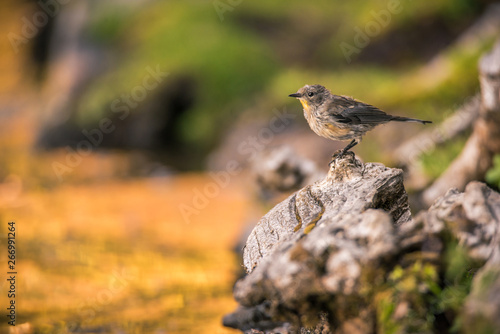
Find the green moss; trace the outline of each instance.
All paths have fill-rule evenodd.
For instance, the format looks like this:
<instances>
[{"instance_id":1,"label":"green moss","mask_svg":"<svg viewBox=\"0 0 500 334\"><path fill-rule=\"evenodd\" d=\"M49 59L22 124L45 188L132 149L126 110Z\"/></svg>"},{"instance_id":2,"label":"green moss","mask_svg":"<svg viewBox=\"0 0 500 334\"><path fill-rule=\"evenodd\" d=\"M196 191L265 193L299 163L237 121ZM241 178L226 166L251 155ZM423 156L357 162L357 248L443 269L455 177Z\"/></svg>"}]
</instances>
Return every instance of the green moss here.
<instances>
[{"instance_id":1,"label":"green moss","mask_svg":"<svg viewBox=\"0 0 500 334\"><path fill-rule=\"evenodd\" d=\"M377 295L375 299L376 303L378 331L382 333L423 333L432 331L434 318L433 314L428 312L432 299L441 293L439 285L439 277L436 266L429 264L425 264L419 260L410 266L405 268L398 265L392 270L384 287Z\"/></svg>"},{"instance_id":2,"label":"green moss","mask_svg":"<svg viewBox=\"0 0 500 334\"><path fill-rule=\"evenodd\" d=\"M476 271L482 264L470 258L464 248L459 245L457 241L448 238L441 265L432 264L418 259L406 267L397 264L389 274L386 280L375 293L374 304L376 311L378 332L385 333L430 333L434 331L438 321L438 316L446 315L453 324L451 328L452 332L459 332L463 328L461 312L465 299L470 294L472 280ZM441 273L440 268L445 268Z\"/></svg>"},{"instance_id":3,"label":"green moss","mask_svg":"<svg viewBox=\"0 0 500 334\"><path fill-rule=\"evenodd\" d=\"M497 188L500 188L500 155L498 154L494 156L493 161L493 165L487 172L485 177L487 182Z\"/></svg>"},{"instance_id":4,"label":"green moss","mask_svg":"<svg viewBox=\"0 0 500 334\"><path fill-rule=\"evenodd\" d=\"M423 165L425 173L432 178L436 178L440 176L448 167L455 158L459 155L463 148L469 136L465 135L454 140L449 142L442 146L438 147L429 153L426 153L421 156L421 161Z\"/></svg>"},{"instance_id":5,"label":"green moss","mask_svg":"<svg viewBox=\"0 0 500 334\"><path fill-rule=\"evenodd\" d=\"M118 9L112 5L98 4L101 9L94 11L98 14L91 18L87 31L90 38L99 43L113 43L119 40L121 36L121 33L125 28L131 15L131 11L124 6L122 6Z\"/></svg>"},{"instance_id":6,"label":"green moss","mask_svg":"<svg viewBox=\"0 0 500 334\"><path fill-rule=\"evenodd\" d=\"M454 240L447 242L445 254L446 269L445 276L446 283L451 284L457 285L462 284L469 284L475 271L470 271L480 266L480 264L473 260L468 256L467 251Z\"/></svg>"},{"instance_id":7,"label":"green moss","mask_svg":"<svg viewBox=\"0 0 500 334\"><path fill-rule=\"evenodd\" d=\"M254 35L228 21L221 23L211 3L206 3L191 7L179 2L153 3L146 9L136 12L125 26L119 24L120 34L128 37L120 47L121 51L128 54L126 59L111 72L102 76L85 92L77 109L77 121L83 126L97 122L103 117L110 114L112 102L141 84L147 74L146 67L158 68L169 74L164 83L174 82L178 76L190 77L195 83L196 95L193 107L180 118L177 127L177 134L181 142L198 144L208 149L220 133L221 127L227 126L234 116L250 104L248 97L263 89L267 80L275 73L277 66L265 43ZM95 23L96 31L106 30L105 24L111 25L113 20L103 20L102 24ZM161 92L158 90L148 92L148 99ZM132 113L141 111L140 102L138 107L130 109Z\"/></svg>"}]
</instances>

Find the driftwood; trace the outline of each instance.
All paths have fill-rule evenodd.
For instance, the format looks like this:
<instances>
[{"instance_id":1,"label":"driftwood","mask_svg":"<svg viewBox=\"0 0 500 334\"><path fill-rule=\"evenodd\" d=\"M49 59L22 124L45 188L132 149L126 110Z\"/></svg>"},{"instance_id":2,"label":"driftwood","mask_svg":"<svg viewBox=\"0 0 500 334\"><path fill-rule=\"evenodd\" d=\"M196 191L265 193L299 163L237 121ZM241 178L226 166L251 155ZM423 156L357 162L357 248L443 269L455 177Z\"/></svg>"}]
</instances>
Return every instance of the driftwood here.
<instances>
[{"instance_id":1,"label":"driftwood","mask_svg":"<svg viewBox=\"0 0 500 334\"><path fill-rule=\"evenodd\" d=\"M466 184L473 180L483 180L486 172L492 165L493 156L500 152L500 45L500 39L496 44L492 52L482 57L479 63L480 80L481 88L481 106L478 118L474 125L473 132L460 155L456 158L446 171L428 188L424 192L422 196L425 203L429 205L438 197L445 193L450 187L457 188L461 190L465 188Z\"/></svg>"},{"instance_id":2,"label":"driftwood","mask_svg":"<svg viewBox=\"0 0 500 334\"><path fill-rule=\"evenodd\" d=\"M500 259L500 242L499 222L500 195L481 183L472 182L463 194L454 189L437 201L428 211L412 219L403 182L402 171L371 163L363 164L351 153L333 162L325 179L305 187L277 205L261 219L248 238L244 251L244 264L248 275L235 284L234 295L240 305L238 309L224 318L224 325L250 333L370 333L383 332L387 321L403 332L416 331L420 332L433 331L427 326L452 325L438 317L431 324L424 308L415 302L437 289L414 278L418 284L414 292L402 293L391 299L399 291L386 282L394 280L396 270L410 273L431 272L436 287L444 285L440 277L446 262L442 257L447 243L451 238L464 248L470 258L486 268L494 265L491 259ZM491 310L482 320L491 323L499 319L494 317L500 309L500 298L484 299L484 289L479 289L478 296L470 295L465 306L480 305ZM465 308L465 324L475 323L478 313ZM485 289L499 288L500 274L492 281ZM395 302L386 313L380 305L389 301Z\"/></svg>"},{"instance_id":3,"label":"driftwood","mask_svg":"<svg viewBox=\"0 0 500 334\"><path fill-rule=\"evenodd\" d=\"M274 252L275 247L289 241L294 242L304 234L296 231L308 231L314 228L315 223L322 218L334 219L348 215L356 216L371 208L384 208L391 213L393 219L398 225L410 219L410 213L406 195L403 185L403 179L401 170L387 168L377 164L370 164L363 165L351 152L345 158L336 160L331 166L330 171L324 180L304 188L276 206L268 214L262 218L248 238L244 251L244 264L247 272L251 272L256 265L268 254Z\"/></svg>"}]
</instances>

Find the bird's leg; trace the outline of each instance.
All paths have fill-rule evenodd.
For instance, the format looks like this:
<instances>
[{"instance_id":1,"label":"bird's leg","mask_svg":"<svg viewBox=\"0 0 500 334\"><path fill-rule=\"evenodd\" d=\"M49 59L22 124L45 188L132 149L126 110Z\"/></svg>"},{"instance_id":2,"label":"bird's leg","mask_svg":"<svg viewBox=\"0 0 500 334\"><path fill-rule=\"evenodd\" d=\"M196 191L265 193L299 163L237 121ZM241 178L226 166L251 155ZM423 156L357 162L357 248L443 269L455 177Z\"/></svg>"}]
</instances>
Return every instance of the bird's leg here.
<instances>
[{"instance_id":1,"label":"bird's leg","mask_svg":"<svg viewBox=\"0 0 500 334\"><path fill-rule=\"evenodd\" d=\"M343 155L353 147L358 144L358 141L355 139L353 139L340 153L337 157L338 158L342 157Z\"/></svg>"},{"instance_id":2,"label":"bird's leg","mask_svg":"<svg viewBox=\"0 0 500 334\"><path fill-rule=\"evenodd\" d=\"M332 156L332 160L330 161L329 166L337 159L340 158L346 153L353 147L358 144L358 141L355 139L353 139L345 148L340 151L340 153L336 153Z\"/></svg>"}]
</instances>

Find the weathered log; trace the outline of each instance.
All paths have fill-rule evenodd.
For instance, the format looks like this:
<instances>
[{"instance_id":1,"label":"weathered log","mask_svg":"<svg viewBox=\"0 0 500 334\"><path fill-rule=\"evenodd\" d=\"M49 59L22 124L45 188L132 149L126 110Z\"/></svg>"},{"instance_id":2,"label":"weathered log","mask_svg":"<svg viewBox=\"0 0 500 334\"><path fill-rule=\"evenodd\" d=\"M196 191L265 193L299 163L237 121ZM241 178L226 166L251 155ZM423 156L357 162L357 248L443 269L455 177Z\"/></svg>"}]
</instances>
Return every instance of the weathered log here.
<instances>
[{"instance_id":1,"label":"weathered log","mask_svg":"<svg viewBox=\"0 0 500 334\"><path fill-rule=\"evenodd\" d=\"M463 193L452 189L428 210L412 221L403 184L402 171L371 163L363 164L351 153L333 162L326 178L302 189L279 204L261 219L248 239L244 252L244 265L249 274L235 284L234 295L241 307L224 318L225 325L251 333L368 333L383 332L387 321L404 332L416 327L421 333L437 325L429 319L425 306L430 302L423 297L436 292L436 287L443 285L439 273L445 271L446 262L443 257L448 239L452 239L465 249L469 257L482 265L499 254L499 221L500 195L481 183L472 182ZM392 287L397 272L405 272L419 287L406 293ZM386 300L395 303L388 311L379 311ZM421 279L420 272L428 273ZM415 305L415 300L421 300L421 304Z\"/></svg>"},{"instance_id":2,"label":"weathered log","mask_svg":"<svg viewBox=\"0 0 500 334\"><path fill-rule=\"evenodd\" d=\"M368 267L374 270L384 261L394 255L397 239L395 227L410 221L410 213L401 170L387 168L379 164L363 164L351 152L334 161L326 178L297 192L271 210L258 224L248 239L244 252L244 265L250 275L238 282L234 291L236 300L242 305L236 312L225 317L223 324L250 332L250 328L273 332L279 327L281 333L294 333L303 325L313 325L318 333L329 333L331 322L319 306L333 295L338 295L336 302L341 309L355 300L358 307L354 312L342 312L345 319L340 326L348 332L356 328L361 332L367 331L373 324L370 311L362 309L368 305L359 294L362 277Z\"/></svg>"},{"instance_id":3,"label":"weathered log","mask_svg":"<svg viewBox=\"0 0 500 334\"><path fill-rule=\"evenodd\" d=\"M276 247L288 241L294 242L299 239L313 227L322 217L334 220L349 214L354 216L362 213L370 208L382 208L388 212L397 226L410 219L410 213L407 201L407 195L404 189L402 171L398 169L391 169L379 164L368 163L364 165L350 152L341 159L336 160L330 166L330 171L324 180L304 188L279 204L263 217L249 237L244 250L244 264L247 271L251 272L256 265L267 255L273 252Z\"/></svg>"},{"instance_id":4,"label":"weathered log","mask_svg":"<svg viewBox=\"0 0 500 334\"><path fill-rule=\"evenodd\" d=\"M481 58L479 64L481 91L481 105L479 117L475 123L473 132L461 153L441 176L428 188L424 192L422 196L425 203L429 205L437 198L442 195L450 188L464 189L466 184L474 180L483 180L486 172L492 165L493 155L500 152L500 40L499 40L494 47L492 51Z\"/></svg>"}]
</instances>

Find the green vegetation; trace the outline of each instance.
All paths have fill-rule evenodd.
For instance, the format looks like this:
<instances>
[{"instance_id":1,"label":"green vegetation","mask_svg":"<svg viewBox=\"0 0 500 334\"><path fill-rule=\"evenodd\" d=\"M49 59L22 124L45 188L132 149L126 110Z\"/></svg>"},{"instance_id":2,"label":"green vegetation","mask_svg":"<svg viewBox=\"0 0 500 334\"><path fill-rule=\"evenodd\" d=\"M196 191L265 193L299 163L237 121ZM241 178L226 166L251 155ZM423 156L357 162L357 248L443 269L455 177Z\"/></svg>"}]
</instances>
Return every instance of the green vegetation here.
<instances>
[{"instance_id":1,"label":"green vegetation","mask_svg":"<svg viewBox=\"0 0 500 334\"><path fill-rule=\"evenodd\" d=\"M396 266L390 274L386 284L387 288L378 295L377 318L378 330L382 333L416 333L431 332L433 324L433 315L429 313L429 299L440 294L441 290L438 284L438 274L435 266L417 261L412 265L403 269L400 265Z\"/></svg>"},{"instance_id":2,"label":"green vegetation","mask_svg":"<svg viewBox=\"0 0 500 334\"><path fill-rule=\"evenodd\" d=\"M480 264L472 260L456 240L450 240L447 244L442 260L445 265L445 269L443 273L438 272L436 265L422 259L404 267L397 265L390 274L387 281L376 295L375 299L376 305L378 330L382 333L432 333L439 327L439 322L445 321L452 324L451 332L458 333L463 329L462 319L460 313L465 300L471 289L472 279Z\"/></svg>"},{"instance_id":3,"label":"green vegetation","mask_svg":"<svg viewBox=\"0 0 500 334\"><path fill-rule=\"evenodd\" d=\"M107 44L115 55L126 55L113 64L112 68L86 88L77 107L77 120L80 127L92 124L111 112L111 102L141 83L147 66L158 67L169 74L163 87L147 96L151 99L169 89L179 78L186 78L193 83L193 104L175 120L173 135L180 143L197 149L192 152L205 154L217 144L224 132L242 112L249 111L253 114L271 114L272 110L286 104L300 111L286 96L306 83L322 83L336 93L356 97L390 112L433 120L436 124L445 117L445 111L457 106L478 90L477 61L484 50L491 46L493 38L478 39L473 47L451 46L442 55L443 67L422 76L421 70L428 60L416 55L404 55L405 61L384 63L384 59L363 60L363 51L374 46L389 48L388 36L404 35L413 30L418 30L422 20L442 23L451 34L458 35L483 9L473 0L443 0L428 2L400 1L399 12L390 16L389 24L382 24L379 34L369 38L369 43L352 56L353 62L347 62L339 43L345 42L355 46L356 28L363 30L368 22L376 21L374 14L388 9L388 1L352 1L343 3L324 1L305 6L301 0L269 2L264 1L242 2L224 12L217 12L213 2L195 1L148 2L140 11L105 4L88 28L90 37L103 45ZM398 48L391 51L391 58L400 59ZM427 44L422 42L415 48L425 48ZM131 112L142 112L140 106Z\"/></svg>"},{"instance_id":4,"label":"green vegetation","mask_svg":"<svg viewBox=\"0 0 500 334\"><path fill-rule=\"evenodd\" d=\"M500 188L500 155L495 155L493 159L493 167L487 172L486 177L486 181L491 185L497 188L497 189Z\"/></svg>"},{"instance_id":5,"label":"green vegetation","mask_svg":"<svg viewBox=\"0 0 500 334\"><path fill-rule=\"evenodd\" d=\"M459 155L463 148L467 140L468 136L462 136L456 139L436 148L431 152L422 155L421 160L425 171L429 176L433 178L437 178L441 173L445 171L452 161Z\"/></svg>"}]
</instances>

